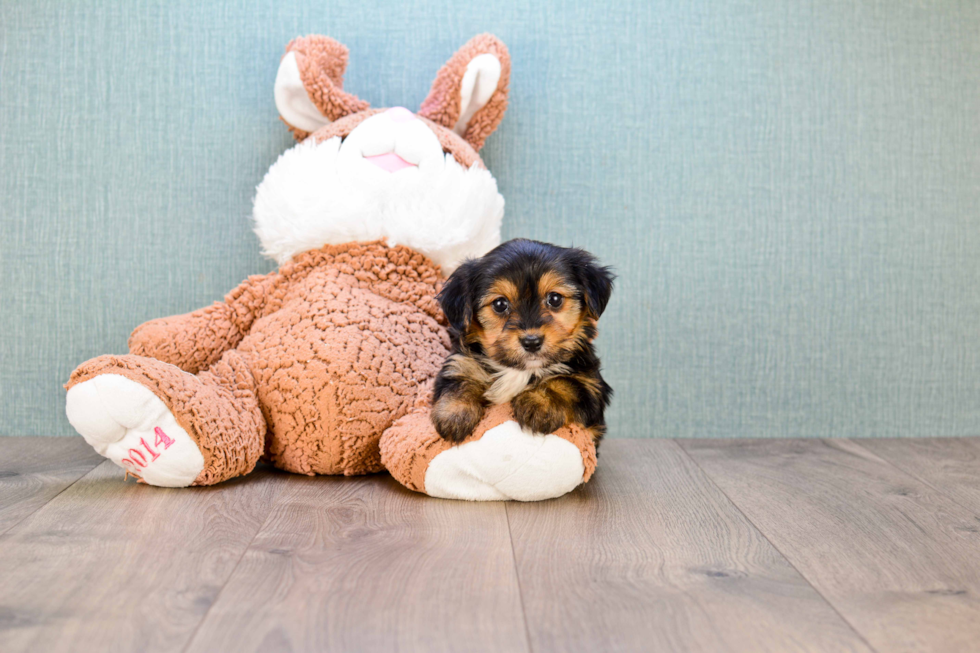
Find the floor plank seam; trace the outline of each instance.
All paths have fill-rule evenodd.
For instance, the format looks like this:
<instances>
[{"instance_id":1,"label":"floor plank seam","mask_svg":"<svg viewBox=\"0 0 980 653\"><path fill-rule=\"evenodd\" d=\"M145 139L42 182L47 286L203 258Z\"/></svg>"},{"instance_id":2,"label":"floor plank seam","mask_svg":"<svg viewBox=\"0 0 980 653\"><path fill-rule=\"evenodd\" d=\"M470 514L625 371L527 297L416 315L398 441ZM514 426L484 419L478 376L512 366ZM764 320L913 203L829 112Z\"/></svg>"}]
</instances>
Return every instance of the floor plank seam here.
<instances>
[{"instance_id":1,"label":"floor plank seam","mask_svg":"<svg viewBox=\"0 0 980 653\"><path fill-rule=\"evenodd\" d=\"M213 606L217 604L241 563L257 537L265 528L278 506L270 502L270 508L268 513L247 544L243 549L241 554L235 564L229 571L228 575L223 584L192 633L188 639L185 645L181 650L183 653L189 650L195 639L209 616ZM280 489L280 496L276 498L276 503L281 496L281 487Z\"/></svg>"},{"instance_id":2,"label":"floor plank seam","mask_svg":"<svg viewBox=\"0 0 980 653\"><path fill-rule=\"evenodd\" d=\"M976 511L975 507L968 506L955 496L942 488L935 485L926 479L913 472L906 469L902 466L891 459L868 449L852 439L851 443L869 455L874 457L890 467L933 490L957 505L972 513Z\"/></svg>"},{"instance_id":3,"label":"floor plank seam","mask_svg":"<svg viewBox=\"0 0 980 653\"><path fill-rule=\"evenodd\" d=\"M517 583L522 619L527 647L528 653L533 653L533 645L531 640L525 605L523 591L521 583L519 567L517 561L513 533L511 526L508 504L505 501L504 508L507 525L515 577Z\"/></svg>"},{"instance_id":4,"label":"floor plank seam","mask_svg":"<svg viewBox=\"0 0 980 653\"><path fill-rule=\"evenodd\" d=\"M870 651L878 651L843 613L835 606L785 554L768 536L741 508L698 462L694 457L689 454L685 447L675 440L675 444L703 475L708 482L719 491L738 513L742 515L746 520L773 548L782 558L813 590L825 603L848 626L858 639L866 645Z\"/></svg>"},{"instance_id":5,"label":"floor plank seam","mask_svg":"<svg viewBox=\"0 0 980 653\"><path fill-rule=\"evenodd\" d=\"M63 493L76 484L94 472L103 465L111 461L103 460L95 463L93 467L66 486L46 502L27 514L17 521L12 524L7 528L0 532L0 538L6 534L42 509L56 499Z\"/></svg>"}]
</instances>

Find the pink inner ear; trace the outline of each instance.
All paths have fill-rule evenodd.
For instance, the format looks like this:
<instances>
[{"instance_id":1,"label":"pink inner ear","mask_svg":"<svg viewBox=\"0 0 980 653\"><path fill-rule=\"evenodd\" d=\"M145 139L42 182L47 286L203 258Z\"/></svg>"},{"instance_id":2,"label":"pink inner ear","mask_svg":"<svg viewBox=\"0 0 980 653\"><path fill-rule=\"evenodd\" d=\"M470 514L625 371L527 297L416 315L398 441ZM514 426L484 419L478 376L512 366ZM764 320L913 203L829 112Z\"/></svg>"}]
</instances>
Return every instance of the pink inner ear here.
<instances>
[{"instance_id":1,"label":"pink inner ear","mask_svg":"<svg viewBox=\"0 0 980 653\"><path fill-rule=\"evenodd\" d=\"M417 167L416 165L408 162L393 152L385 154L365 157L363 158L385 171L392 173L408 167Z\"/></svg>"}]
</instances>

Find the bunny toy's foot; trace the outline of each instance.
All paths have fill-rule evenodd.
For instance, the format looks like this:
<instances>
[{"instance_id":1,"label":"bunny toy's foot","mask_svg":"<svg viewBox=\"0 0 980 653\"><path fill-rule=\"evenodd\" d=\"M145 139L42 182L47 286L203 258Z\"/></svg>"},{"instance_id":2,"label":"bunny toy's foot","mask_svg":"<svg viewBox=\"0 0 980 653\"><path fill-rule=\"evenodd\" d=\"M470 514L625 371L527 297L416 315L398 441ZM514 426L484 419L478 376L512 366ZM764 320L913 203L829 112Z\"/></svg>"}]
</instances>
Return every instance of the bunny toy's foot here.
<instances>
[{"instance_id":1,"label":"bunny toy's foot","mask_svg":"<svg viewBox=\"0 0 980 653\"><path fill-rule=\"evenodd\" d=\"M504 500L533 501L558 497L567 493L590 478L595 468L595 449L589 432L575 425L566 426L551 435L534 434L524 430L514 420L508 404L490 408L475 432L459 445L453 445L440 437L432 426L428 410L417 410L398 421L383 435L381 443L382 461L393 476L406 487L435 497L479 501Z\"/></svg>"},{"instance_id":2,"label":"bunny toy's foot","mask_svg":"<svg viewBox=\"0 0 980 653\"><path fill-rule=\"evenodd\" d=\"M151 485L170 487L213 484L251 471L262 454L267 430L254 390L254 381L246 361L236 352L228 351L205 371L195 375L158 360L136 355L99 357L82 364L72 374L67 385L66 413L70 422L95 450Z\"/></svg>"},{"instance_id":3,"label":"bunny toy's foot","mask_svg":"<svg viewBox=\"0 0 980 653\"><path fill-rule=\"evenodd\" d=\"M165 487L184 487L192 484L204 468L204 458L196 443L178 423L166 405L147 388L132 380L116 374L103 374L72 386L67 395L66 412L71 424L97 452L150 485Z\"/></svg>"}]
</instances>

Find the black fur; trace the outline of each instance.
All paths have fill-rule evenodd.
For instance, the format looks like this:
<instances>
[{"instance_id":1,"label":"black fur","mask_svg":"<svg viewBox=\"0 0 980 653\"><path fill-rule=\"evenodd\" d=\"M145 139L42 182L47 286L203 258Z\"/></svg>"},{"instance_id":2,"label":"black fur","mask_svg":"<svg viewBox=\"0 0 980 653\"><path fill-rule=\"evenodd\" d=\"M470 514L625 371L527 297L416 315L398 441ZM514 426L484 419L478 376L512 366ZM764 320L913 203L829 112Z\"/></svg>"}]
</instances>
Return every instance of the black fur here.
<instances>
[{"instance_id":1,"label":"black fur","mask_svg":"<svg viewBox=\"0 0 980 653\"><path fill-rule=\"evenodd\" d=\"M478 267L478 260L468 260L458 267L441 290L437 298L451 328L458 333L465 331L468 327L473 317L473 309L470 299L471 278Z\"/></svg>"}]
</instances>

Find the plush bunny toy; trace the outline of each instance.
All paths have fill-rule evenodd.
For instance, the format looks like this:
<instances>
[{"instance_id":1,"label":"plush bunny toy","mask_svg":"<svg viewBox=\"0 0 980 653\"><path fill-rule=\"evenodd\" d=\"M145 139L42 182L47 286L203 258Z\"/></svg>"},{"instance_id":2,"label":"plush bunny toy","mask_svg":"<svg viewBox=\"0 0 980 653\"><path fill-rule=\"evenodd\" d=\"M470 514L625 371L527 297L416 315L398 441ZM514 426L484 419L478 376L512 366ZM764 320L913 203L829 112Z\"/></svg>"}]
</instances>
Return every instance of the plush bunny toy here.
<instances>
[{"instance_id":1,"label":"plush bunny toy","mask_svg":"<svg viewBox=\"0 0 980 653\"><path fill-rule=\"evenodd\" d=\"M76 368L67 384L66 412L73 427L100 453L150 485L173 487L212 484L250 472L262 457L281 469L302 474L363 474L389 470L405 487L434 496L475 500L538 500L562 495L588 479L595 467L595 449L586 432L573 425L547 435L524 433L511 418L509 404L493 407L473 434L459 446L438 437L428 418L431 383L448 351L448 337L436 295L445 277L468 256L479 256L498 244L504 202L477 152L504 116L511 63L505 45L491 35L480 35L461 48L439 72L418 114L404 108L376 109L341 88L349 52L343 45L321 35L296 39L288 45L275 81L275 105L299 143L280 157L258 187L254 205L255 230L267 254L281 264L277 272L248 278L220 302L188 314L154 320L138 326L129 339L130 355L97 357Z\"/></svg>"}]
</instances>

